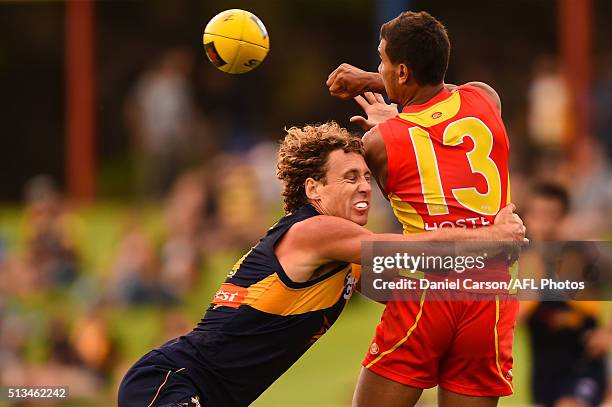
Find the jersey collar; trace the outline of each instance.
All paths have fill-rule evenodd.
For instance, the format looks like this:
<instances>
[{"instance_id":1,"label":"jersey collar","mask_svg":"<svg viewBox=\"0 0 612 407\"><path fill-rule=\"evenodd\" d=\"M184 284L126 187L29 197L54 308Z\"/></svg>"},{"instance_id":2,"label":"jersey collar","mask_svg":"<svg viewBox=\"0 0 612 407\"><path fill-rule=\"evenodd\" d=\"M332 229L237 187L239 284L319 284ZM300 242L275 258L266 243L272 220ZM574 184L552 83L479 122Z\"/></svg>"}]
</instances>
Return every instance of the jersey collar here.
<instances>
[{"instance_id":1,"label":"jersey collar","mask_svg":"<svg viewBox=\"0 0 612 407\"><path fill-rule=\"evenodd\" d=\"M410 105L406 106L402 109L402 113L413 113L421 111L442 101L448 98L451 94L450 90L444 88L428 101L422 104L416 105Z\"/></svg>"}]
</instances>

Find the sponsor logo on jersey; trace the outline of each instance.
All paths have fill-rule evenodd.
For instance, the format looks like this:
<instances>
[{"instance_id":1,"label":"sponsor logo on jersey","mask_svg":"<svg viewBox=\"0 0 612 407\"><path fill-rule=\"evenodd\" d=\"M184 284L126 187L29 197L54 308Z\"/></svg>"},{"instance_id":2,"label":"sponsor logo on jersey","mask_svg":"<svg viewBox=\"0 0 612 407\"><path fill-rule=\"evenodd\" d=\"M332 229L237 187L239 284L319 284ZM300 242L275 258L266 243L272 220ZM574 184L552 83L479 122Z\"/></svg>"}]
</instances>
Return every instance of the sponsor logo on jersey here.
<instances>
[{"instance_id":1,"label":"sponsor logo on jersey","mask_svg":"<svg viewBox=\"0 0 612 407\"><path fill-rule=\"evenodd\" d=\"M379 353L379 347L376 342L373 342L370 347L370 351L369 349L370 354L375 355Z\"/></svg>"},{"instance_id":2,"label":"sponsor logo on jersey","mask_svg":"<svg viewBox=\"0 0 612 407\"><path fill-rule=\"evenodd\" d=\"M226 306L234 308L238 308L243 302L246 296L248 290L246 288L242 287L229 283L223 283L220 288L215 294L212 303L218 306Z\"/></svg>"},{"instance_id":3,"label":"sponsor logo on jersey","mask_svg":"<svg viewBox=\"0 0 612 407\"><path fill-rule=\"evenodd\" d=\"M356 277L354 277L352 273L347 273L344 284L343 298L346 300L350 299L354 290L354 288L358 280Z\"/></svg>"},{"instance_id":4,"label":"sponsor logo on jersey","mask_svg":"<svg viewBox=\"0 0 612 407\"><path fill-rule=\"evenodd\" d=\"M431 116L432 119L437 119L441 117L442 116L442 112L438 111L436 112L434 112Z\"/></svg>"},{"instance_id":5,"label":"sponsor logo on jersey","mask_svg":"<svg viewBox=\"0 0 612 407\"><path fill-rule=\"evenodd\" d=\"M481 216L481 217L460 218L453 221L449 220L445 220L440 222L425 222L424 226L426 230L434 230L447 227L454 228L454 227L461 228L474 228L482 226L487 226L492 223L486 218Z\"/></svg>"}]
</instances>

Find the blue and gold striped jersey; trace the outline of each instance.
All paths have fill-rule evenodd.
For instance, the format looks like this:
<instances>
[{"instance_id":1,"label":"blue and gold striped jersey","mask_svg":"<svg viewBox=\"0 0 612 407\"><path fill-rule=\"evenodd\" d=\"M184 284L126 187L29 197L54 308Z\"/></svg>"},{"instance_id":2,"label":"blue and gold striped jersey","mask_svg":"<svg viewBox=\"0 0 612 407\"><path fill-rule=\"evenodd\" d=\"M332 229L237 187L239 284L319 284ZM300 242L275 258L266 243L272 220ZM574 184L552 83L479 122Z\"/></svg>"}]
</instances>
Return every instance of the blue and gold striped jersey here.
<instances>
[{"instance_id":1,"label":"blue and gold striped jersey","mask_svg":"<svg viewBox=\"0 0 612 407\"><path fill-rule=\"evenodd\" d=\"M274 253L275 245L294 224L319 214L312 206L306 205L279 220L253 248L238 261L218 291L204 317L192 332L162 346L159 350L171 359L194 371L192 376L209 405L243 406L251 403L295 362L337 319L351 295L359 276L349 263L340 263L329 272L306 282L294 282L286 274Z\"/></svg>"}]
</instances>

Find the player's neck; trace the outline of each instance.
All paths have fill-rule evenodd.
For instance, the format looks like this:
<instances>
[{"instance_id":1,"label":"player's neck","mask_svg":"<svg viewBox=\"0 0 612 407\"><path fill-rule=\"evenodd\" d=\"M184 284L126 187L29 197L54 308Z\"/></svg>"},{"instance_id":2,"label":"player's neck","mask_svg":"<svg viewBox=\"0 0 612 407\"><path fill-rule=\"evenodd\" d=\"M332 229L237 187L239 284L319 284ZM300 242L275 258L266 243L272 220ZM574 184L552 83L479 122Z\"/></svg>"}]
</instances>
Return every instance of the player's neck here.
<instances>
[{"instance_id":1,"label":"player's neck","mask_svg":"<svg viewBox=\"0 0 612 407\"><path fill-rule=\"evenodd\" d=\"M326 215L328 214L324 207L323 206L320 201L309 200L310 205L320 214L322 215Z\"/></svg>"},{"instance_id":2,"label":"player's neck","mask_svg":"<svg viewBox=\"0 0 612 407\"><path fill-rule=\"evenodd\" d=\"M421 86L417 87L416 91L411 95L406 96L401 104L402 106L417 105L426 103L444 89L444 85L445 84L441 83L437 85L431 85Z\"/></svg>"}]
</instances>

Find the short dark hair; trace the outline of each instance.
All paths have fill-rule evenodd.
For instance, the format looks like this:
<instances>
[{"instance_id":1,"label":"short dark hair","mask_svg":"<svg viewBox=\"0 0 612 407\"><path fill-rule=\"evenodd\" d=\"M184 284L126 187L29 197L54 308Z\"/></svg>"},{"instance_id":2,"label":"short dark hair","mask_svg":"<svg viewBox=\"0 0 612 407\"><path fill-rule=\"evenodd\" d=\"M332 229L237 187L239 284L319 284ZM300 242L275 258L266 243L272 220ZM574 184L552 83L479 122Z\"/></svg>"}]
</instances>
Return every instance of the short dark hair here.
<instances>
[{"instance_id":1,"label":"short dark hair","mask_svg":"<svg viewBox=\"0 0 612 407\"><path fill-rule=\"evenodd\" d=\"M550 182L537 182L532 188L532 196L536 196L545 198L555 200L560 203L562 207L562 211L563 215L567 214L570 208L570 199L568 194L565 188L558 184Z\"/></svg>"},{"instance_id":2,"label":"short dark hair","mask_svg":"<svg viewBox=\"0 0 612 407\"><path fill-rule=\"evenodd\" d=\"M412 71L416 81L420 85L436 85L443 82L448 66L450 54L450 43L446 29L442 23L425 11L417 12L408 11L382 25L380 33L381 38L387 41L385 52L393 64L405 63Z\"/></svg>"}]
</instances>

